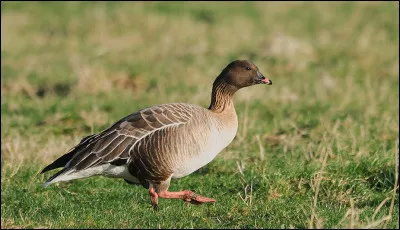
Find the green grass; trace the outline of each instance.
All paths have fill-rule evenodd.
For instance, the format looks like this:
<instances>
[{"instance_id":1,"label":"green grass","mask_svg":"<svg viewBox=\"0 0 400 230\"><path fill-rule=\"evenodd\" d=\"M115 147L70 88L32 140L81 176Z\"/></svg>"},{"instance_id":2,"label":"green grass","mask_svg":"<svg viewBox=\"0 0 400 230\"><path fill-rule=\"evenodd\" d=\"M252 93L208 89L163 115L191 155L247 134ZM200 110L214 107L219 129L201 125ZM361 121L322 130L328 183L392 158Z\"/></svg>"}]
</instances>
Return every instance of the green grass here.
<instances>
[{"instance_id":1,"label":"green grass","mask_svg":"<svg viewBox=\"0 0 400 230\"><path fill-rule=\"evenodd\" d=\"M1 228L310 228L399 228L398 158L399 126L399 21L399 2L229 2L117 2L2 2L1 8ZM273 86L255 86L240 90L234 98L239 121L238 134L233 142L211 163L189 176L171 182L170 191L190 189L202 195L217 198L217 203L198 206L188 205L178 200L160 199L160 212L152 212L147 190L130 185L121 180L97 177L56 184L45 188L40 186L52 173L39 174L42 168L70 149L83 137L102 130L124 116L150 105L173 102L184 102L208 106L213 80L227 64L236 59L251 59L263 74L273 80Z\"/></svg>"}]
</instances>

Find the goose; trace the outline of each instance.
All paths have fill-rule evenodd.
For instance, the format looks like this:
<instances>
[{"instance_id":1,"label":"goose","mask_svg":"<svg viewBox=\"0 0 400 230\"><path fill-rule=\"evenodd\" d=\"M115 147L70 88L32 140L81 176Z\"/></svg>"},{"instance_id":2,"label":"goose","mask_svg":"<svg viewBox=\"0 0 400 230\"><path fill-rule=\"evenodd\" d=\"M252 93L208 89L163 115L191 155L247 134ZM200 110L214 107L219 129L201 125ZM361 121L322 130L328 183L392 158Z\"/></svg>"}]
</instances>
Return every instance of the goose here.
<instances>
[{"instance_id":1,"label":"goose","mask_svg":"<svg viewBox=\"0 0 400 230\"><path fill-rule=\"evenodd\" d=\"M171 103L157 105L142 109L123 118L102 132L84 137L77 145L43 169L41 173L63 167L42 185L45 187L53 183L89 177L97 175L114 178L122 178L128 183L146 188L149 192L151 204L154 209L158 210L158 197L170 199L180 199L188 203L197 204L217 202L215 199L202 196L188 190L173 192L168 190L172 178L180 178L188 175L212 161L221 151L231 143L236 135L238 127L238 121L233 101L233 95L241 88L259 84L271 85L273 81L263 76L256 65L247 60L235 60L226 66L214 81L212 89L211 102L208 108L186 103Z\"/></svg>"}]
</instances>

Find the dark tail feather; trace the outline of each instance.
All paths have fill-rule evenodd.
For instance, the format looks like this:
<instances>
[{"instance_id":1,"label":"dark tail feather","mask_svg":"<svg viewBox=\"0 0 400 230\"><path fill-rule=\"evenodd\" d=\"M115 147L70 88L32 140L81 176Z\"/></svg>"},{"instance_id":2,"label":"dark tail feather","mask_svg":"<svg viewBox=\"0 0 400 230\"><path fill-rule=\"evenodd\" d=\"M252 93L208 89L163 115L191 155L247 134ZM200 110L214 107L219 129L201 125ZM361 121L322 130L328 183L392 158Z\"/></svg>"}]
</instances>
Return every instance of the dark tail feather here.
<instances>
[{"instance_id":1,"label":"dark tail feather","mask_svg":"<svg viewBox=\"0 0 400 230\"><path fill-rule=\"evenodd\" d=\"M72 151L62 156L49 165L44 168L41 173L43 173L57 168L64 167L72 158L75 154L75 151ZM52 179L51 177L50 179Z\"/></svg>"},{"instance_id":2,"label":"dark tail feather","mask_svg":"<svg viewBox=\"0 0 400 230\"><path fill-rule=\"evenodd\" d=\"M49 165L44 168L41 173L42 173L58 168L63 167L72 159L75 154L84 148L88 147L86 146L82 146L83 143L88 140L90 142L92 138L96 136L95 134L87 136L86 137L82 139L78 145L73 148L67 153L62 156Z\"/></svg>"},{"instance_id":3,"label":"dark tail feather","mask_svg":"<svg viewBox=\"0 0 400 230\"><path fill-rule=\"evenodd\" d=\"M52 180L54 179L65 172L67 169L66 170L65 168L61 170L49 178L42 186L45 187L51 184L52 184Z\"/></svg>"}]
</instances>

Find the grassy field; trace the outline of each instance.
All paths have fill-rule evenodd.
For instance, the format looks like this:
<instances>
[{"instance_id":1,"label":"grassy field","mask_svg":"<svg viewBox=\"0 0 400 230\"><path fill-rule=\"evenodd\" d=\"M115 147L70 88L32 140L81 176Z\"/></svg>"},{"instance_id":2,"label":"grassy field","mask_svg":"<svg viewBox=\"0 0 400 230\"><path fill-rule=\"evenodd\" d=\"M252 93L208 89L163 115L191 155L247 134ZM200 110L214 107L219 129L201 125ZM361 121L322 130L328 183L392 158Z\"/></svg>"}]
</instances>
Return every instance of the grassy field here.
<instances>
[{"instance_id":1,"label":"grassy field","mask_svg":"<svg viewBox=\"0 0 400 230\"><path fill-rule=\"evenodd\" d=\"M169 2L2 2L1 7L1 228L297 228L399 228L398 156L399 146L399 2L288 2ZM189 176L173 181L169 190L192 189L200 194L218 199L215 204L187 205L178 200L160 199L160 210L153 213L147 191L143 188L129 185L122 180L97 177L56 184L45 188L40 186L53 173L38 174L43 168L76 144L85 136L101 131L121 118L144 107L168 102L184 102L208 106L213 80L227 64L236 59L250 59L257 65L263 74L273 80L273 86L261 85L243 89L236 94L234 99L239 120L237 137L214 161Z\"/></svg>"}]
</instances>

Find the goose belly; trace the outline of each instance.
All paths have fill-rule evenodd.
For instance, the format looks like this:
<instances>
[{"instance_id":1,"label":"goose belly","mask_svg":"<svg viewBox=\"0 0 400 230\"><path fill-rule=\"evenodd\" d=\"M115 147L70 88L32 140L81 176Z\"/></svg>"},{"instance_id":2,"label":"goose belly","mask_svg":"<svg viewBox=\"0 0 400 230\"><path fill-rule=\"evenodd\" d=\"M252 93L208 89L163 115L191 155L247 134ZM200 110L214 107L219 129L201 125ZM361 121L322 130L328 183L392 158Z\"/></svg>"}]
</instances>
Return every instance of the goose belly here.
<instances>
[{"instance_id":1,"label":"goose belly","mask_svg":"<svg viewBox=\"0 0 400 230\"><path fill-rule=\"evenodd\" d=\"M173 173L172 178L180 178L190 174L200 168L204 166L210 162L226 147L232 142L236 134L236 127L231 129L224 129L226 130L212 132L211 134L205 143L198 143L199 147L199 151L195 155L193 152L190 156L183 158L183 161L175 168Z\"/></svg>"}]
</instances>

